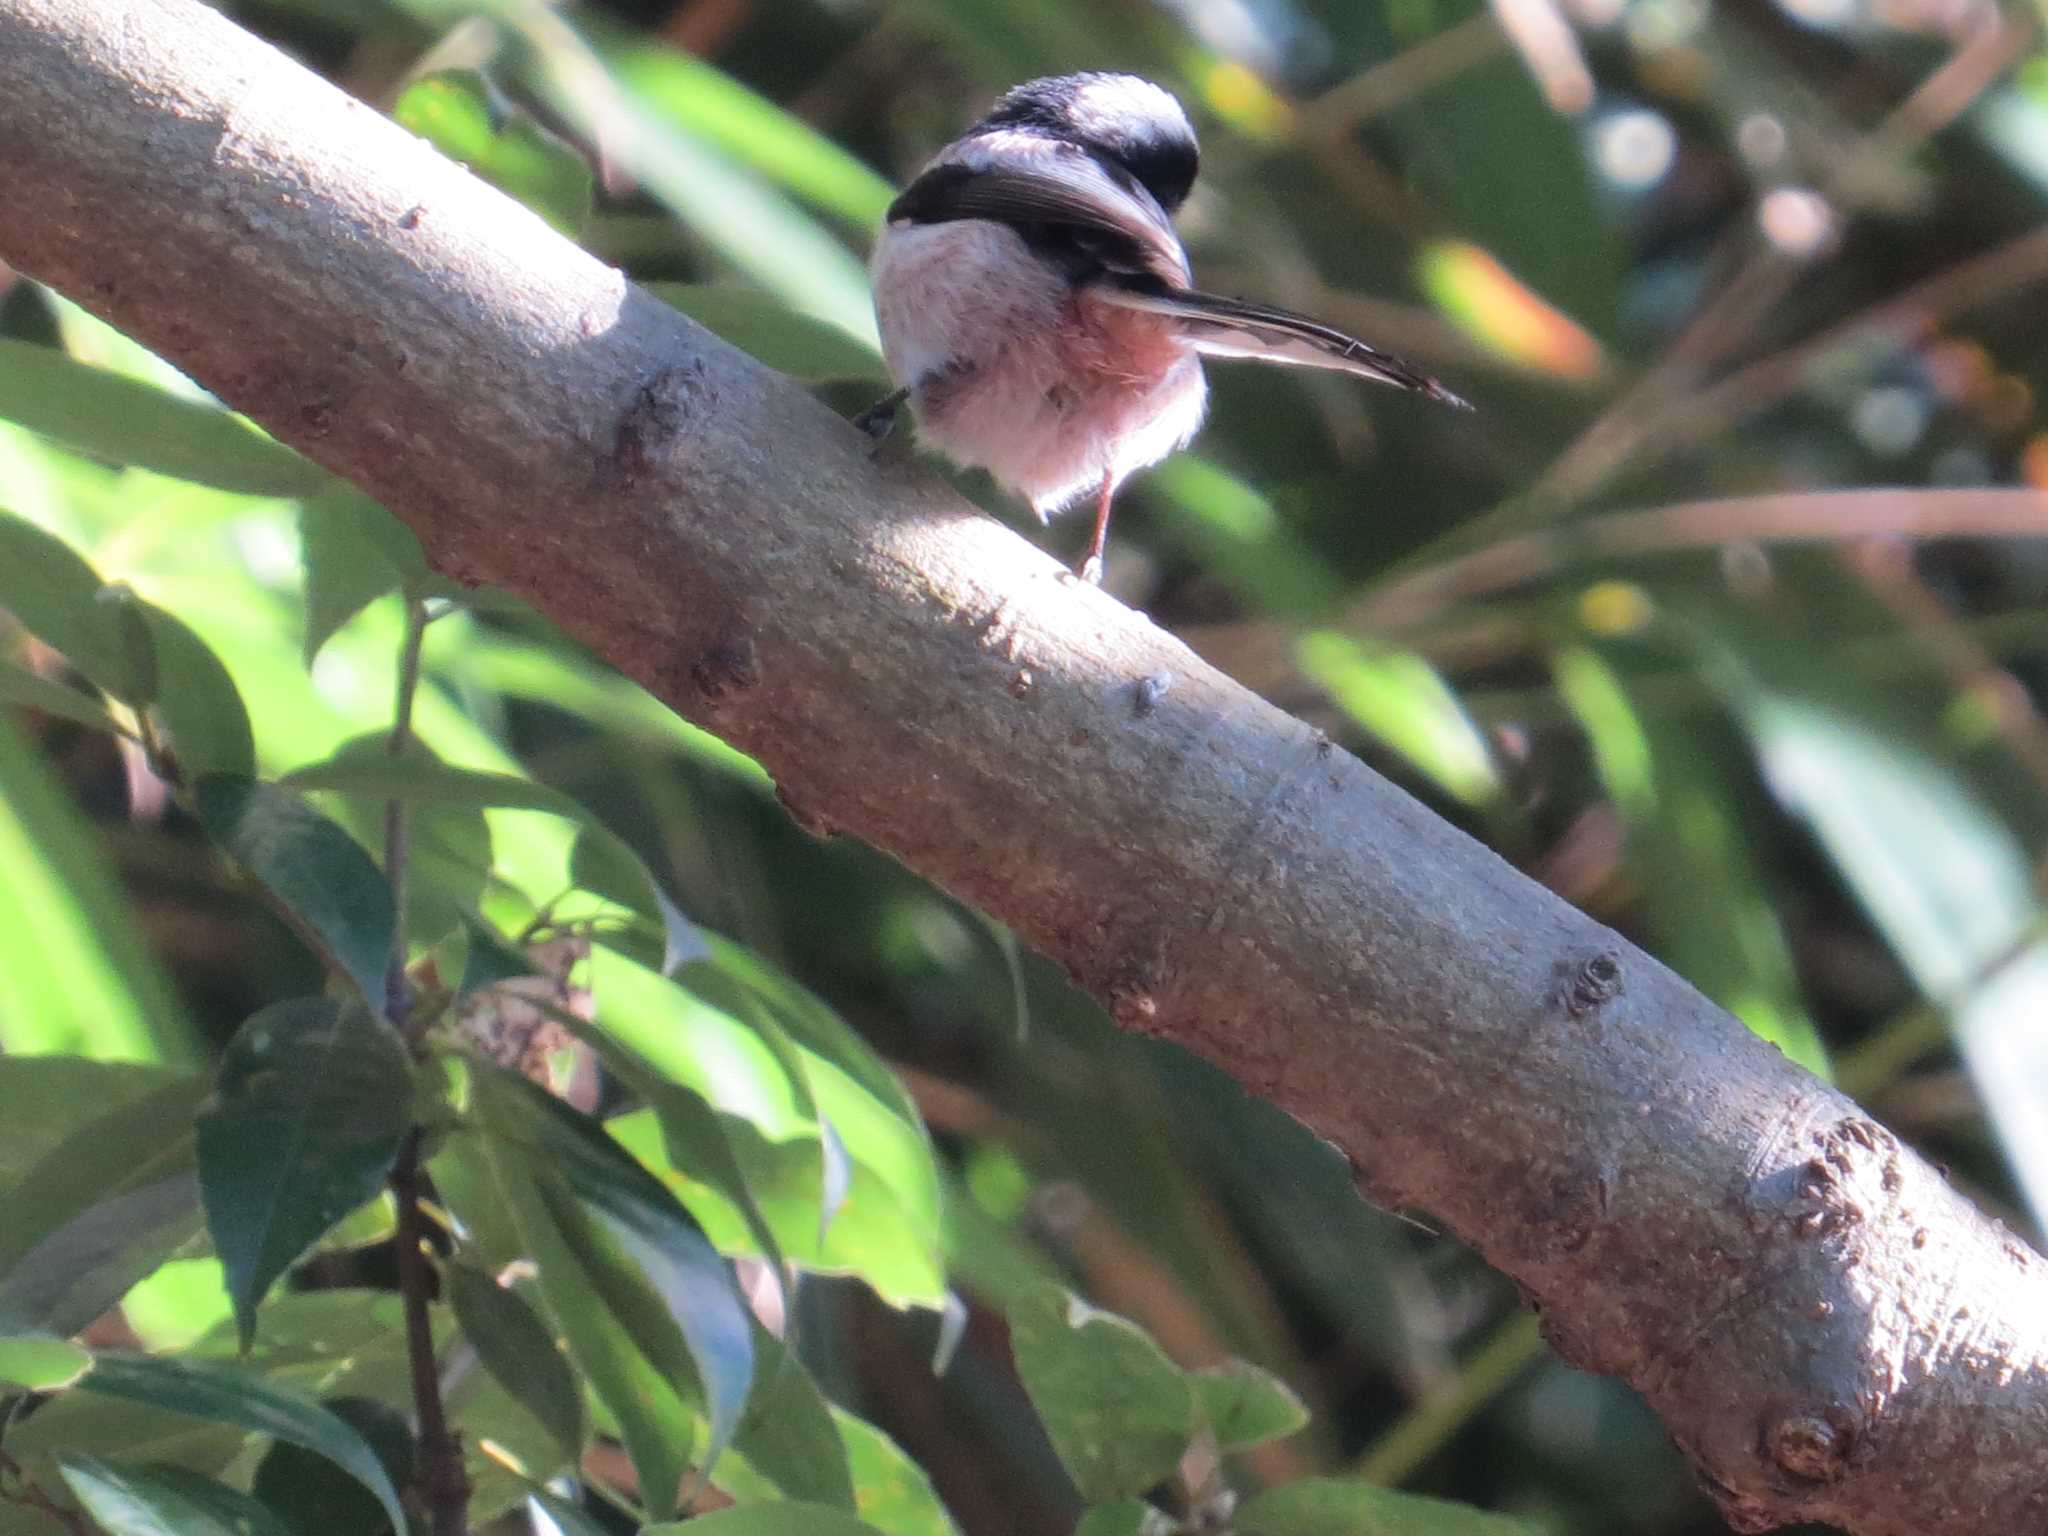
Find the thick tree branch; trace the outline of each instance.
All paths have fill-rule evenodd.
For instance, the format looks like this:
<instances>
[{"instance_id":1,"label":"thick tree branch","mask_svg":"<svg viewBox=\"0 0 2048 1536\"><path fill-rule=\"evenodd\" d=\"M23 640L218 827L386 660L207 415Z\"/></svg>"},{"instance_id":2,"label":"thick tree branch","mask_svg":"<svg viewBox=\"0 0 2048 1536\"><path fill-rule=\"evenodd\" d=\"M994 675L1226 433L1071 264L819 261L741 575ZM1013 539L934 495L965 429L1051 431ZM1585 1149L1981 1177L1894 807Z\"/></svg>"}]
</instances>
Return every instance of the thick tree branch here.
<instances>
[{"instance_id":1,"label":"thick tree branch","mask_svg":"<svg viewBox=\"0 0 2048 1536\"><path fill-rule=\"evenodd\" d=\"M797 388L704 334L406 135L190 0L0 0L0 255L103 314L409 521L444 571L517 590L666 701L762 759L805 824L857 833L1005 920L1068 967L1126 1025L1196 1049L1345 1149L1377 1199L1431 1210L1525 1287L1568 1360L1633 1381L1710 1478L1739 1528L1818 1518L1867 1536L2048 1529L2048 1291L2041 1262L1842 1097L1787 1063L1674 977L1101 593L1061 580L1057 566L905 464L871 461L865 441Z\"/></svg>"}]
</instances>

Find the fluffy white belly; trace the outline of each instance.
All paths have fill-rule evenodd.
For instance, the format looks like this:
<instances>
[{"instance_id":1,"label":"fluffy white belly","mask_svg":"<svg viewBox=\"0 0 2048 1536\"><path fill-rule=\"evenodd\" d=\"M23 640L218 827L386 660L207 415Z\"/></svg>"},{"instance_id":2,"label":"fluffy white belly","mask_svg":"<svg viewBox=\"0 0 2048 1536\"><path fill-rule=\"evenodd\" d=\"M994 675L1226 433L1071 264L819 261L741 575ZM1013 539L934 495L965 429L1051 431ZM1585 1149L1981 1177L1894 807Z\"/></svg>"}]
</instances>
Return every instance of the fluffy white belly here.
<instances>
[{"instance_id":1,"label":"fluffy white belly","mask_svg":"<svg viewBox=\"0 0 2048 1536\"><path fill-rule=\"evenodd\" d=\"M1035 257L1017 232L1004 225L972 220L885 228L873 258L879 328L892 376L910 388L922 440L966 467L982 467L1044 517L1109 480L1112 486L1188 442L1201 422L1207 392L1199 360L1163 318L1099 303Z\"/></svg>"}]
</instances>

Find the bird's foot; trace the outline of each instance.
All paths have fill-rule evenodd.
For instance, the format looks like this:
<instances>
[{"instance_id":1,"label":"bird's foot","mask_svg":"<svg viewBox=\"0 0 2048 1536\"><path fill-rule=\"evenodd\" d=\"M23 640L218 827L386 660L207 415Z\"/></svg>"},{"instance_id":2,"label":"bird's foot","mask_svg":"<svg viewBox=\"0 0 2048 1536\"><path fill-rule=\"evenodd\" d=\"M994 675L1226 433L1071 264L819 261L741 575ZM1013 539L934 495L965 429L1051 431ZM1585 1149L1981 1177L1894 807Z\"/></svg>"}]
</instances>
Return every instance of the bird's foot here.
<instances>
[{"instance_id":1,"label":"bird's foot","mask_svg":"<svg viewBox=\"0 0 2048 1536\"><path fill-rule=\"evenodd\" d=\"M907 399L909 392L907 388L894 391L865 409L852 418L852 424L877 443L887 439L894 429L900 409Z\"/></svg>"}]
</instances>

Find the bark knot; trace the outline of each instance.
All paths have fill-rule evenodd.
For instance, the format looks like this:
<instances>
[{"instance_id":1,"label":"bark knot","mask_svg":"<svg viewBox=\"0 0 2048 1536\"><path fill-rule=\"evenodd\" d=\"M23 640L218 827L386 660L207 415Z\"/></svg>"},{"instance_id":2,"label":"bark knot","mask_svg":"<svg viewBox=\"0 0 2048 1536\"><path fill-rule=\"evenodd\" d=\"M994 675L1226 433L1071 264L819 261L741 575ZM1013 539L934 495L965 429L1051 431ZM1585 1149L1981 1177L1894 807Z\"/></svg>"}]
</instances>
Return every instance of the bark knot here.
<instances>
[{"instance_id":1,"label":"bark knot","mask_svg":"<svg viewBox=\"0 0 2048 1536\"><path fill-rule=\"evenodd\" d=\"M1568 1014L1575 1019L1582 1018L1609 1001L1623 990L1622 966L1618 954L1603 951L1584 960L1577 968L1564 991L1563 1004Z\"/></svg>"},{"instance_id":2,"label":"bark knot","mask_svg":"<svg viewBox=\"0 0 2048 1536\"><path fill-rule=\"evenodd\" d=\"M1775 1466L1792 1477L1808 1484L1831 1484L1846 1475L1857 1438L1854 1421L1838 1411L1800 1411L1776 1417L1765 1424L1762 1437L1763 1449Z\"/></svg>"}]
</instances>

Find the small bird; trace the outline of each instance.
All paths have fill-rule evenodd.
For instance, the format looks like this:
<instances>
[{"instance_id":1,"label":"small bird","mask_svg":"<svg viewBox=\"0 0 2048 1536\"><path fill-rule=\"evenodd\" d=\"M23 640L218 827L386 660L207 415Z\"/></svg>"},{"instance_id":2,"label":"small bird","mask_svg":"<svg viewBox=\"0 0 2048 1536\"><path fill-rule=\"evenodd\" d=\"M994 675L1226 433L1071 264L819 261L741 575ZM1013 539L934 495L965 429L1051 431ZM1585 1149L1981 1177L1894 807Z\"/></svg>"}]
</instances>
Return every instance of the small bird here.
<instances>
[{"instance_id":1,"label":"small bird","mask_svg":"<svg viewBox=\"0 0 2048 1536\"><path fill-rule=\"evenodd\" d=\"M1178 99L1156 84L1127 74L1090 72L1034 80L1007 91L984 118L936 155L890 206L872 260L876 312L887 364L899 388L856 419L868 432L882 436L908 399L924 440L963 467L985 467L1000 485L1026 500L1042 521L1090 492L1095 497L1095 532L1078 574L1099 583L1112 502L1123 480L1188 443L1199 427L1207 397L1201 357L1242 358L1339 370L1401 387L1462 410L1468 403L1406 363L1319 321L1283 309L1197 291L1171 216L1189 194L1199 163L1196 135Z\"/></svg>"}]
</instances>

